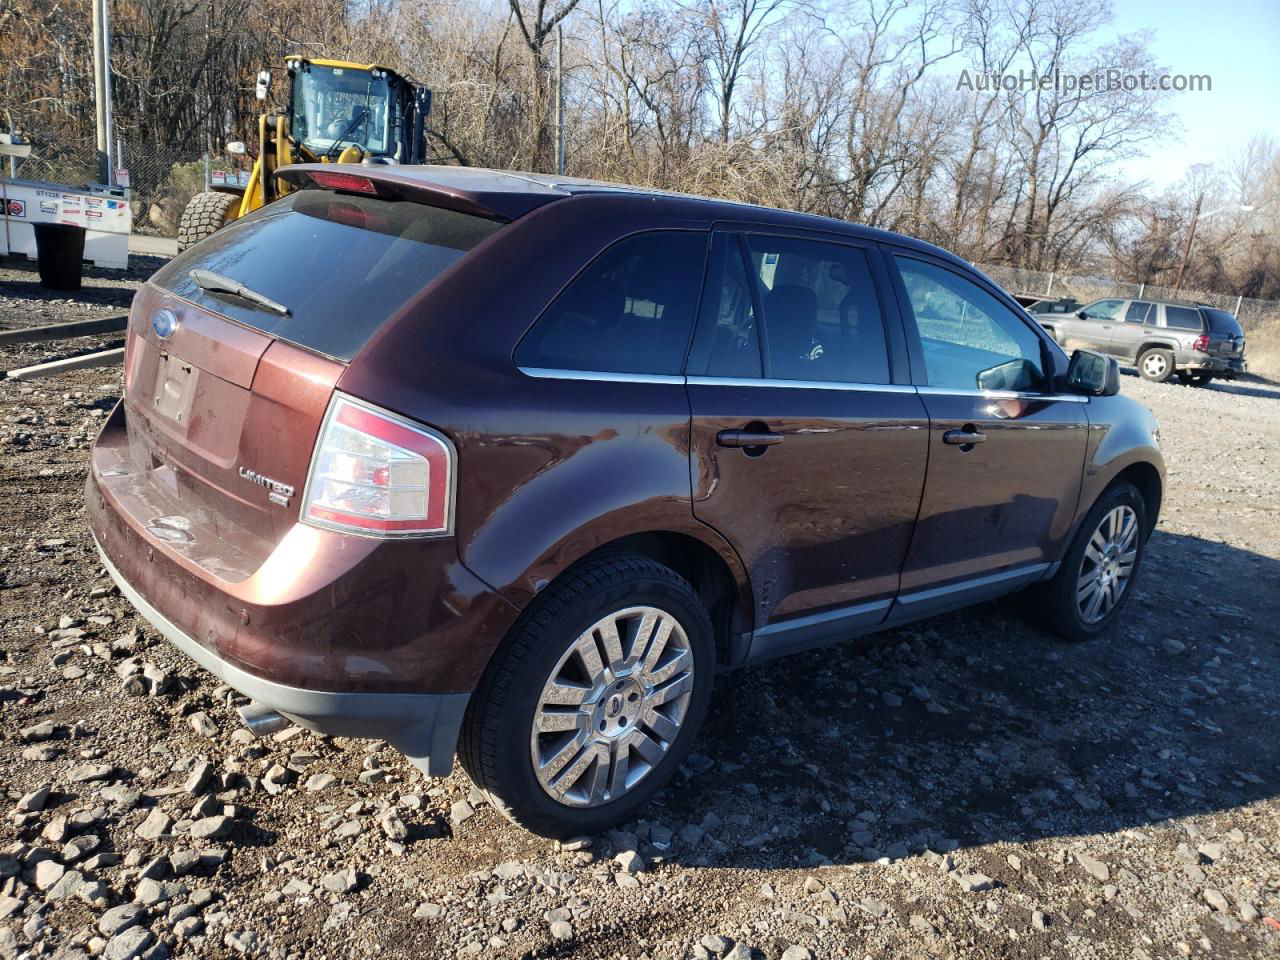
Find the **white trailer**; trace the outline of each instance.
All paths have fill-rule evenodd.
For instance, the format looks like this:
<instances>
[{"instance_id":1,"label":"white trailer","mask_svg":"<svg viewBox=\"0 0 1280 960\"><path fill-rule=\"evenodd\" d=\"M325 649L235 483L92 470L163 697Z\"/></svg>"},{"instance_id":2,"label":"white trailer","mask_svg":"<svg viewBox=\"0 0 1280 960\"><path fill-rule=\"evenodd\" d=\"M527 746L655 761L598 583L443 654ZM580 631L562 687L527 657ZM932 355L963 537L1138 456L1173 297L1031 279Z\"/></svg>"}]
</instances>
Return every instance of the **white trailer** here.
<instances>
[{"instance_id":1,"label":"white trailer","mask_svg":"<svg viewBox=\"0 0 1280 960\"><path fill-rule=\"evenodd\" d=\"M0 200L3 204L0 232L0 253L24 256L35 261L37 255L33 225L37 223L59 223L83 227L86 231L84 260L100 267L124 269L128 267L128 241L132 223L129 205L122 188L97 185L75 188L48 182L0 177Z\"/></svg>"}]
</instances>

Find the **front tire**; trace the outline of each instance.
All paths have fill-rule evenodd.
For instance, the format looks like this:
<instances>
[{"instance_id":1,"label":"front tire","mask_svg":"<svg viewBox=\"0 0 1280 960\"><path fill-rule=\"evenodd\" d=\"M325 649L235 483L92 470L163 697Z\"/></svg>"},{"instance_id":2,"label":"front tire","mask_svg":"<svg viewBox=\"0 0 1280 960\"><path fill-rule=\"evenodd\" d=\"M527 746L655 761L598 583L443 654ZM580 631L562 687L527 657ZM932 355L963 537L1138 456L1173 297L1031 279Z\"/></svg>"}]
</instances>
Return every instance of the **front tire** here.
<instances>
[{"instance_id":1,"label":"front tire","mask_svg":"<svg viewBox=\"0 0 1280 960\"><path fill-rule=\"evenodd\" d=\"M715 663L712 627L706 610L689 583L665 566L642 556L615 554L589 560L567 572L535 599L493 659L467 709L458 749L459 760L474 783L507 818L536 834L561 838L594 833L629 819L670 779L687 754L709 704Z\"/></svg>"},{"instance_id":2,"label":"front tire","mask_svg":"<svg viewBox=\"0 0 1280 960\"><path fill-rule=\"evenodd\" d=\"M1027 590L1023 608L1038 625L1068 641L1078 642L1091 639L1108 631L1117 621L1128 601L1144 555L1148 533L1145 502L1137 489L1127 482L1118 482L1106 490L1082 521L1054 577L1045 583Z\"/></svg>"},{"instance_id":3,"label":"front tire","mask_svg":"<svg viewBox=\"0 0 1280 960\"><path fill-rule=\"evenodd\" d=\"M213 191L205 191L193 196L184 209L179 223L177 240L180 252L211 235L227 223L234 219L233 209L240 204L241 198L235 194Z\"/></svg>"},{"instance_id":4,"label":"front tire","mask_svg":"<svg viewBox=\"0 0 1280 960\"><path fill-rule=\"evenodd\" d=\"M1138 369L1142 378L1152 382L1166 382L1173 374L1175 369L1173 352L1163 348L1148 348L1138 358Z\"/></svg>"}]
</instances>

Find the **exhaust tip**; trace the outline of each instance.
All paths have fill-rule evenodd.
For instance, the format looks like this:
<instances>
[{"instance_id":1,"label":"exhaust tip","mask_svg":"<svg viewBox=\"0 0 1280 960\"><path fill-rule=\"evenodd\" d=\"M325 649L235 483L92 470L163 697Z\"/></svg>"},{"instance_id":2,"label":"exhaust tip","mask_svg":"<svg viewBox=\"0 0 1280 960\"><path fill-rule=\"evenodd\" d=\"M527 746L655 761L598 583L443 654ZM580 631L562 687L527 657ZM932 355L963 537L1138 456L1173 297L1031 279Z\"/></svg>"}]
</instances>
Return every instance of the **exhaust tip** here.
<instances>
[{"instance_id":1,"label":"exhaust tip","mask_svg":"<svg viewBox=\"0 0 1280 960\"><path fill-rule=\"evenodd\" d=\"M267 736L291 726L291 721L276 711L270 709L254 700L247 704L236 708L244 725L257 737Z\"/></svg>"}]
</instances>

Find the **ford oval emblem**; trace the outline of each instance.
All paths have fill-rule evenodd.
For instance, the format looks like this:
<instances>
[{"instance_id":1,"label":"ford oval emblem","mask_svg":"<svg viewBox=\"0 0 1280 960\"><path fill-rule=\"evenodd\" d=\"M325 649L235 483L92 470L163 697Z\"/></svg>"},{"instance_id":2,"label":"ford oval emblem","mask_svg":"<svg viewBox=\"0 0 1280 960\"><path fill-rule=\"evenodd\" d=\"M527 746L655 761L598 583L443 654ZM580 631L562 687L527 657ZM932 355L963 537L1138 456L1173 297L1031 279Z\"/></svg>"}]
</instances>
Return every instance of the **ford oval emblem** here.
<instances>
[{"instance_id":1,"label":"ford oval emblem","mask_svg":"<svg viewBox=\"0 0 1280 960\"><path fill-rule=\"evenodd\" d=\"M172 311L167 309L163 309L156 312L151 319L151 326L155 334L162 339L167 339L176 331L178 324L178 319Z\"/></svg>"}]
</instances>

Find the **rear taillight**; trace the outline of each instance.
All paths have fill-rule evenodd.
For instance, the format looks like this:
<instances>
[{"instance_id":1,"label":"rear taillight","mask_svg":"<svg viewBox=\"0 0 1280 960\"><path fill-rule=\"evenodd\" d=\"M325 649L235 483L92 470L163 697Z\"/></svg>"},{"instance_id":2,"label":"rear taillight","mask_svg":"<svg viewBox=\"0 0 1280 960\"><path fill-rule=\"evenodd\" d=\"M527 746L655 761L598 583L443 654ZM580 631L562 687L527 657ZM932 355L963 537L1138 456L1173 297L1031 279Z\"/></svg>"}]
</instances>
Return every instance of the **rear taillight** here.
<instances>
[{"instance_id":1,"label":"rear taillight","mask_svg":"<svg viewBox=\"0 0 1280 960\"><path fill-rule=\"evenodd\" d=\"M393 537L449 534L452 529L455 454L448 440L430 429L362 401L335 393L325 418L312 459L302 503L302 520L319 526L374 536Z\"/></svg>"},{"instance_id":2,"label":"rear taillight","mask_svg":"<svg viewBox=\"0 0 1280 960\"><path fill-rule=\"evenodd\" d=\"M1192 345L1193 350L1201 352L1208 352L1209 348L1209 336L1206 334L1202 334L1195 339Z\"/></svg>"}]
</instances>

